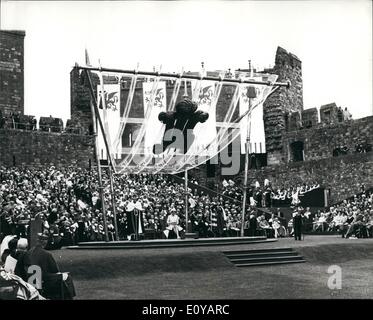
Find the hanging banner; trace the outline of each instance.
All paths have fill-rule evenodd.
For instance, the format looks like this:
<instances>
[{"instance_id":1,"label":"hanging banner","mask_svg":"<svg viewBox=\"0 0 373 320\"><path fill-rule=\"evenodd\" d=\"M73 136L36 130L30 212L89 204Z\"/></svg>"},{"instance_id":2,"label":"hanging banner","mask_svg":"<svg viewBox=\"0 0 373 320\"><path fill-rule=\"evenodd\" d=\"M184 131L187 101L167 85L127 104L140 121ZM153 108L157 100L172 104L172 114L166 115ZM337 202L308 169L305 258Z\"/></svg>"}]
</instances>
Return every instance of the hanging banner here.
<instances>
[{"instance_id":1,"label":"hanging banner","mask_svg":"<svg viewBox=\"0 0 373 320\"><path fill-rule=\"evenodd\" d=\"M144 152L147 156L153 154L153 146L162 142L164 124L160 120L159 122L158 116L160 112L166 112L167 101L166 96L166 82L160 80L155 91L153 99L152 100L151 94L153 86L153 82L143 82L143 96L144 114L146 114L147 108L151 108L149 116L147 120L147 126L145 129L145 133Z\"/></svg>"},{"instance_id":2,"label":"hanging banner","mask_svg":"<svg viewBox=\"0 0 373 320\"><path fill-rule=\"evenodd\" d=\"M210 143L215 139L217 134L216 123L216 101L214 101L214 97L216 92L216 83L212 81L204 80L199 82L200 84L196 81L192 81L192 90L194 90L198 84L201 86L199 92L197 101L198 105L198 109L209 114L208 120L203 123L198 123L195 128L195 140L194 151L196 155L203 156L208 156L216 153L217 149L216 143Z\"/></svg>"},{"instance_id":3,"label":"hanging banner","mask_svg":"<svg viewBox=\"0 0 373 320\"><path fill-rule=\"evenodd\" d=\"M109 132L106 132L106 136L109 136L109 140L113 145L120 126L120 84L105 84L104 87L104 95L106 107L106 118L104 114L102 99L103 97L102 92L101 85L97 85L97 91L99 111L100 117L103 123L107 121ZM107 154L105 145L101 129L97 125L98 135L98 144L100 159L107 159ZM120 143L117 150L114 150L114 146L112 145L114 156L114 158L121 159L121 143Z\"/></svg>"},{"instance_id":4,"label":"hanging banner","mask_svg":"<svg viewBox=\"0 0 373 320\"><path fill-rule=\"evenodd\" d=\"M246 140L249 133L250 140L250 153L265 153L265 135L264 131L263 108L263 103L257 103L263 98L264 90L264 86L256 85L242 85L240 89L239 112L240 116L248 112L250 105L253 109L250 116L245 116L240 122L241 149L241 153L245 154L246 150ZM254 79L260 81L263 79Z\"/></svg>"}]
</instances>

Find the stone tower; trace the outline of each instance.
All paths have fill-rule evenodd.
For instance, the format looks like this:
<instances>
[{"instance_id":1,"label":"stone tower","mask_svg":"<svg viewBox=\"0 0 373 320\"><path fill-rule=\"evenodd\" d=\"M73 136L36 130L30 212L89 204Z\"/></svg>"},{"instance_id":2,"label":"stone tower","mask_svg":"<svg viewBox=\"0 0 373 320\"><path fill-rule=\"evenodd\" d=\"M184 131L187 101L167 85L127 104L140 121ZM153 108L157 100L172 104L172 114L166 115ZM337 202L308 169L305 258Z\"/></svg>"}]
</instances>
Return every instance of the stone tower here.
<instances>
[{"instance_id":1,"label":"stone tower","mask_svg":"<svg viewBox=\"0 0 373 320\"><path fill-rule=\"evenodd\" d=\"M302 72L301 62L298 57L282 48L278 46L276 53L275 66L270 70L265 71L278 75L278 81L283 82L290 81L291 85L290 88L281 87L268 98L264 104L263 112L266 142L267 158L268 165L277 164L284 162L284 147L282 140L282 136L289 126L290 119L295 115L300 118L301 113L303 110L303 95Z\"/></svg>"},{"instance_id":2,"label":"stone tower","mask_svg":"<svg viewBox=\"0 0 373 320\"><path fill-rule=\"evenodd\" d=\"M0 111L4 114L19 112L24 115L24 42L25 32L23 31L7 30L0 30Z\"/></svg>"}]
</instances>

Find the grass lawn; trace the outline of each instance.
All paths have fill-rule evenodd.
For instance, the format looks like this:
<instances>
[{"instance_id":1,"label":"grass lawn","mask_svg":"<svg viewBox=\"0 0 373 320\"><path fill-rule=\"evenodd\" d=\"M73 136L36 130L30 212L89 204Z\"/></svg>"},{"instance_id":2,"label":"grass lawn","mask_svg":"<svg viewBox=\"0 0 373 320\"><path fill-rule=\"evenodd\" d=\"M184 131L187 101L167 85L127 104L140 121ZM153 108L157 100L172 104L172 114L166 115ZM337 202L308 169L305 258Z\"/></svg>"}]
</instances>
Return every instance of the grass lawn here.
<instances>
[{"instance_id":1,"label":"grass lawn","mask_svg":"<svg viewBox=\"0 0 373 320\"><path fill-rule=\"evenodd\" d=\"M346 240L335 236L307 236L305 241L297 242L292 239L281 239L277 242L271 243L212 247L165 249L109 250L64 250L52 251L63 271L70 271L74 281L77 293L77 299L274 299L289 299L368 298L373 299L373 239ZM306 263L259 267L239 268L232 265L221 251L248 249L270 248L293 247L308 261ZM342 290L330 290L327 285L330 275L327 271L330 265L339 265L342 269Z\"/></svg>"}]
</instances>

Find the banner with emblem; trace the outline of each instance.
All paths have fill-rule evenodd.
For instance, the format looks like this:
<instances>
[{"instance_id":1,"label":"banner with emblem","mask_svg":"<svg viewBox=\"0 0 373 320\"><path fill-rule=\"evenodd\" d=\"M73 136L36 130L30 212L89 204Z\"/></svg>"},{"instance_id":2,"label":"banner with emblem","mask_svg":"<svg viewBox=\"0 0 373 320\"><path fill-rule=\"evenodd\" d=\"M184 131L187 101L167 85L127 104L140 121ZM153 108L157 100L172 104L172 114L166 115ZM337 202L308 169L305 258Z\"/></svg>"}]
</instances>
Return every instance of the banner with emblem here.
<instances>
[{"instance_id":1,"label":"banner with emblem","mask_svg":"<svg viewBox=\"0 0 373 320\"><path fill-rule=\"evenodd\" d=\"M216 83L212 81L202 80L200 84L199 94L197 100L198 105L198 109L209 114L209 117L207 121L203 123L198 123L195 128L195 135L196 137L194 151L197 154L201 156L207 156L211 154L215 154L217 150L217 146L216 143L212 143L217 136L216 121L216 103L215 99ZM195 80L192 84L192 90L195 90L195 87L199 84Z\"/></svg>"},{"instance_id":2,"label":"banner with emblem","mask_svg":"<svg viewBox=\"0 0 373 320\"><path fill-rule=\"evenodd\" d=\"M154 93L154 97L151 97L153 86L153 82L143 82L143 96L144 114L146 114L147 108L151 108L149 116L147 120L147 125L145 129L144 148L144 153L148 155L153 154L153 146L162 142L164 124L160 120L159 122L158 116L160 112L166 112L167 105L166 92L166 81L159 81L155 89Z\"/></svg>"},{"instance_id":3,"label":"banner with emblem","mask_svg":"<svg viewBox=\"0 0 373 320\"><path fill-rule=\"evenodd\" d=\"M107 141L112 144L112 148L114 148L113 144L119 129L120 123L120 84L105 84L104 87L104 95L102 95L102 89L101 85L97 85L97 92L99 111L100 116L105 128L105 123L107 124L108 132L106 132ZM98 133L98 144L100 159L107 159L107 154L105 145L102 133L98 125L97 127ZM117 151L113 149L114 157L120 160L121 156L121 144L120 144ZM104 112L104 105L102 101L103 97L105 98L106 112Z\"/></svg>"},{"instance_id":4,"label":"banner with emblem","mask_svg":"<svg viewBox=\"0 0 373 320\"><path fill-rule=\"evenodd\" d=\"M250 153L265 153L265 135L264 131L263 108L263 103L259 101L263 96L264 87L257 85L242 85L240 88L239 111L240 116L244 114L248 111L250 106L254 107L251 113L250 119L246 115L240 122L241 150L243 154L246 152L246 143L247 135L250 134ZM261 78L257 80L261 82Z\"/></svg>"}]
</instances>

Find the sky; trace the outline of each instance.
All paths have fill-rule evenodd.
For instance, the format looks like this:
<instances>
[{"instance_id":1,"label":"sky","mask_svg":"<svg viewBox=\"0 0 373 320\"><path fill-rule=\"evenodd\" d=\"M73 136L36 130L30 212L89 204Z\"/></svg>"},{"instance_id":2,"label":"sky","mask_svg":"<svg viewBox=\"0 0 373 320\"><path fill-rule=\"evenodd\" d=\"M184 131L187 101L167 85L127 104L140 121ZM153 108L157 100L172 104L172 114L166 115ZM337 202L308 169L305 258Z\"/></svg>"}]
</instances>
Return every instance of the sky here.
<instances>
[{"instance_id":1,"label":"sky","mask_svg":"<svg viewBox=\"0 0 373 320\"><path fill-rule=\"evenodd\" d=\"M332 102L349 109L355 119L373 114L372 99L372 4L371 0L319 1L121 1L13 1L1 0L1 29L25 30L25 113L40 116L52 115L67 120L70 116L70 72L75 63L84 64L85 60L84 49L88 50L92 65L97 65L99 58L102 66L133 70L139 62L139 69L151 71L161 66L163 72L198 71L203 60L206 70L219 70L247 68L249 58L255 68L260 69L274 65L276 48L280 46L296 55L302 60L304 108L318 107Z\"/></svg>"}]
</instances>

